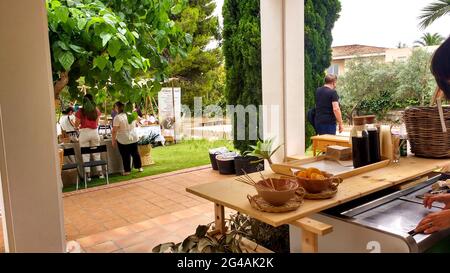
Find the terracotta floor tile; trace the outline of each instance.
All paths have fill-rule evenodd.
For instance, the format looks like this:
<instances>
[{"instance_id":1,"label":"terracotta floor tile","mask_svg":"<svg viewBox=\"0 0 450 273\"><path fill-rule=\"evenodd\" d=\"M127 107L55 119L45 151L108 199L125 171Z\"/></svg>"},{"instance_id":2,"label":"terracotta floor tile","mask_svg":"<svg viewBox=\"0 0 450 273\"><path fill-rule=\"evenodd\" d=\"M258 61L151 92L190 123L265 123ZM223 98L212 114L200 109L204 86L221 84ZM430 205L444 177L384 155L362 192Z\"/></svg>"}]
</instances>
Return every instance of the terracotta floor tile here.
<instances>
[{"instance_id":1,"label":"terracotta floor tile","mask_svg":"<svg viewBox=\"0 0 450 273\"><path fill-rule=\"evenodd\" d=\"M130 223L123 219L119 219L121 220L116 220L105 222L104 225L107 229L114 229L120 227L125 226L129 224L131 224Z\"/></svg>"},{"instance_id":2,"label":"terracotta floor tile","mask_svg":"<svg viewBox=\"0 0 450 273\"><path fill-rule=\"evenodd\" d=\"M108 236L103 233L99 233L97 234L91 235L87 237L82 238L77 240L83 248L91 247L98 244L103 243L109 240L110 240Z\"/></svg>"},{"instance_id":3,"label":"terracotta floor tile","mask_svg":"<svg viewBox=\"0 0 450 273\"><path fill-rule=\"evenodd\" d=\"M145 214L133 214L135 215L131 215L124 217L128 222L133 223L138 223L146 220L147 218L148 220L148 216Z\"/></svg>"},{"instance_id":4,"label":"terracotta floor tile","mask_svg":"<svg viewBox=\"0 0 450 273\"><path fill-rule=\"evenodd\" d=\"M145 220L147 221L142 221L129 226L134 232L140 232L151 229L152 228L156 226L156 225L153 221L149 220Z\"/></svg>"},{"instance_id":5,"label":"terracotta floor tile","mask_svg":"<svg viewBox=\"0 0 450 273\"><path fill-rule=\"evenodd\" d=\"M211 203L201 198L186 192L186 187L225 178L216 172L203 167L189 172L165 174L135 180L107 187L102 187L65 195L63 199L66 229L66 237L75 238L93 233L103 229L112 229L143 222L153 218L157 218L155 224L170 222L175 219L168 220L163 215L169 213L176 213L176 219L183 218L213 211ZM152 226L141 226L137 225L133 227L135 232L148 230ZM209 204L207 209L198 205ZM186 208L195 207L191 210ZM80 232L79 227L82 227Z\"/></svg>"},{"instance_id":6,"label":"terracotta floor tile","mask_svg":"<svg viewBox=\"0 0 450 273\"><path fill-rule=\"evenodd\" d=\"M119 248L115 243L111 241L107 241L107 242L102 243L94 246L85 248L85 251L88 253L111 253L115 251L119 250Z\"/></svg>"},{"instance_id":7,"label":"terracotta floor tile","mask_svg":"<svg viewBox=\"0 0 450 273\"><path fill-rule=\"evenodd\" d=\"M162 225L155 225L155 226L147 230L137 233L138 234L143 236L146 237L146 240L150 240L151 239L162 235L169 234L170 232L163 228Z\"/></svg>"},{"instance_id":8,"label":"terracotta floor tile","mask_svg":"<svg viewBox=\"0 0 450 273\"><path fill-rule=\"evenodd\" d=\"M175 222L179 220L181 220L175 216L168 214L160 216L159 216L151 220L155 223L159 225L162 225Z\"/></svg>"},{"instance_id":9,"label":"terracotta floor tile","mask_svg":"<svg viewBox=\"0 0 450 273\"><path fill-rule=\"evenodd\" d=\"M151 241L146 241L141 243L122 249L124 253L151 253L154 246L155 246L153 242Z\"/></svg>"},{"instance_id":10,"label":"terracotta floor tile","mask_svg":"<svg viewBox=\"0 0 450 273\"><path fill-rule=\"evenodd\" d=\"M116 241L136 233L133 229L130 228L130 226L124 226L122 227L110 230L107 231L102 234L110 239L108 240L115 241Z\"/></svg>"},{"instance_id":11,"label":"terracotta floor tile","mask_svg":"<svg viewBox=\"0 0 450 273\"><path fill-rule=\"evenodd\" d=\"M99 233L107 230L106 229L103 225L100 225L96 224L98 225L88 226L83 226L79 228L79 233L82 234L88 234L86 235Z\"/></svg>"},{"instance_id":12,"label":"terracotta floor tile","mask_svg":"<svg viewBox=\"0 0 450 273\"><path fill-rule=\"evenodd\" d=\"M158 217L166 213L164 210L160 209L159 210L155 210L149 211L145 213L149 218L149 219L153 218Z\"/></svg>"},{"instance_id":13,"label":"terracotta floor tile","mask_svg":"<svg viewBox=\"0 0 450 273\"><path fill-rule=\"evenodd\" d=\"M148 238L140 234L136 234L136 233L123 238L114 241L116 245L120 247L122 249L135 245L145 242L147 239Z\"/></svg>"},{"instance_id":14,"label":"terracotta floor tile","mask_svg":"<svg viewBox=\"0 0 450 273\"><path fill-rule=\"evenodd\" d=\"M189 208L189 209L178 211L171 214L180 219L182 219L194 216L200 214L200 212L193 210Z\"/></svg>"}]
</instances>

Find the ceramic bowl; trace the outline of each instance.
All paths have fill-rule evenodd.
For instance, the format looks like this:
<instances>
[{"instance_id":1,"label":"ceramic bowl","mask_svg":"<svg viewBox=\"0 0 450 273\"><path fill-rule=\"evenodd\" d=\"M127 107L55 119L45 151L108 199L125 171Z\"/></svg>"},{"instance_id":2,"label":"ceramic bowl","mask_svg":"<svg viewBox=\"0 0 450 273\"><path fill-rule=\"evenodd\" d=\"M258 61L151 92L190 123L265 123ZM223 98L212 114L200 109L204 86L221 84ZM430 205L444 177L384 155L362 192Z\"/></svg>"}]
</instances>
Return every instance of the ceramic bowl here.
<instances>
[{"instance_id":1,"label":"ceramic bowl","mask_svg":"<svg viewBox=\"0 0 450 273\"><path fill-rule=\"evenodd\" d=\"M256 189L258 193L264 200L272 205L277 206L282 206L295 196L295 193L299 187L298 183L295 179L275 178L271 178L273 179L268 179L262 180L257 183Z\"/></svg>"},{"instance_id":2,"label":"ceramic bowl","mask_svg":"<svg viewBox=\"0 0 450 273\"><path fill-rule=\"evenodd\" d=\"M317 180L308 178L296 177L298 184L302 187L309 193L310 193L314 194L323 192L330 188L333 184L337 186L338 185L343 181L342 178L333 176L334 175L324 172L322 172L326 179L321 180ZM296 176L296 172L294 175Z\"/></svg>"}]
</instances>

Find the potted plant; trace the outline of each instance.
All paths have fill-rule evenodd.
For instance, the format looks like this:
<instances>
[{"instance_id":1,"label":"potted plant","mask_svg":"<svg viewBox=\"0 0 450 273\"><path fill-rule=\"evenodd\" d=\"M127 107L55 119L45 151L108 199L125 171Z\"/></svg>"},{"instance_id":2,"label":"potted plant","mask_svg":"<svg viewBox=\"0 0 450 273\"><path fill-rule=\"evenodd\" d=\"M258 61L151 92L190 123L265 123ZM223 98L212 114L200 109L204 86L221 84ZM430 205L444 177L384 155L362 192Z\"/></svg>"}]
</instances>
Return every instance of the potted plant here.
<instances>
[{"instance_id":1,"label":"potted plant","mask_svg":"<svg viewBox=\"0 0 450 273\"><path fill-rule=\"evenodd\" d=\"M142 166L146 166L154 164L154 162L152 159L151 155L152 145L154 145L158 136L157 134L151 133L149 135L141 137L139 141L138 142L138 147L139 153L141 158Z\"/></svg>"},{"instance_id":2,"label":"potted plant","mask_svg":"<svg viewBox=\"0 0 450 273\"><path fill-rule=\"evenodd\" d=\"M249 146L253 149L252 150L246 151L243 155L252 156L258 158L259 163L260 162L266 160L267 160L270 165L274 164L273 163L271 159L271 158L278 150L282 145L283 144L281 144L275 148L271 147L273 146L274 138L272 138L263 141L259 139L256 145L251 145Z\"/></svg>"},{"instance_id":3,"label":"potted plant","mask_svg":"<svg viewBox=\"0 0 450 273\"><path fill-rule=\"evenodd\" d=\"M240 176L245 174L246 173L253 173L255 172L264 170L264 164L260 158L253 156L245 155L243 156L239 156L235 157L234 162L235 169L236 171L236 175Z\"/></svg>"},{"instance_id":4,"label":"potted plant","mask_svg":"<svg viewBox=\"0 0 450 273\"><path fill-rule=\"evenodd\" d=\"M230 231L223 235L209 235L208 232L213 224L213 223L206 225L199 225L196 229L195 234L189 236L182 241L176 244L172 242L161 244L153 248L151 252L158 253L242 253L247 250L241 248L241 242L244 237L248 237L247 233L251 231L251 223L248 218L241 217L239 213L235 215L230 215L230 219L226 220Z\"/></svg>"},{"instance_id":5,"label":"potted plant","mask_svg":"<svg viewBox=\"0 0 450 273\"><path fill-rule=\"evenodd\" d=\"M239 155L235 152L227 152L229 153L220 154L216 155L216 160L218 168L220 174L227 175L236 173L235 166L235 158Z\"/></svg>"}]
</instances>

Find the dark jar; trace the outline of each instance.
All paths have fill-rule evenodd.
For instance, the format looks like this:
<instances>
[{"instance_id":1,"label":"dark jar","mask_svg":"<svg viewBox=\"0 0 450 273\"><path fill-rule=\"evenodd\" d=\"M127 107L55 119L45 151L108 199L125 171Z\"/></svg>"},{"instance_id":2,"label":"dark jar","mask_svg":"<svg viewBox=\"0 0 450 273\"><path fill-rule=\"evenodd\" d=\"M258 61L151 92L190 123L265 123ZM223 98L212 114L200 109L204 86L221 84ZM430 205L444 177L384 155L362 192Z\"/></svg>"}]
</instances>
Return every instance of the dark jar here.
<instances>
[{"instance_id":1,"label":"dark jar","mask_svg":"<svg viewBox=\"0 0 450 273\"><path fill-rule=\"evenodd\" d=\"M369 136L368 132L365 127L365 117L354 117L354 126L351 133L352 145L352 152L353 162L354 168L358 168L363 167L370 164L369 152Z\"/></svg>"},{"instance_id":2,"label":"dark jar","mask_svg":"<svg viewBox=\"0 0 450 273\"><path fill-rule=\"evenodd\" d=\"M372 164L376 163L381 161L380 137L380 134L378 129L376 125L375 116L367 116L365 119L366 125L366 129L368 133L369 143L369 163Z\"/></svg>"}]
</instances>

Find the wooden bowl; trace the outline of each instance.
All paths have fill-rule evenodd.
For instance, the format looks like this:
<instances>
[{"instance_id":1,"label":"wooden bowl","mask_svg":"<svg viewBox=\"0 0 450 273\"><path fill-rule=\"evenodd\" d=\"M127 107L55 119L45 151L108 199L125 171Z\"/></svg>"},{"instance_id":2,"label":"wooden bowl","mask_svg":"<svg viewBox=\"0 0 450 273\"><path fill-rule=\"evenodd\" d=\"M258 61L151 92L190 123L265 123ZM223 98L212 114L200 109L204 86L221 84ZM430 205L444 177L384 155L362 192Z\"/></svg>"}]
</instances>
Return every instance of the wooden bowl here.
<instances>
[{"instance_id":1,"label":"wooden bowl","mask_svg":"<svg viewBox=\"0 0 450 273\"><path fill-rule=\"evenodd\" d=\"M297 177L297 173L293 173L296 177L298 184L302 187L309 193L315 194L323 192L330 188L333 184L337 187L343 180L342 178L333 176L334 175L324 172L321 173L327 178L322 180L318 180L307 178Z\"/></svg>"},{"instance_id":2,"label":"wooden bowl","mask_svg":"<svg viewBox=\"0 0 450 273\"><path fill-rule=\"evenodd\" d=\"M264 200L272 205L277 206L281 206L288 202L291 199L295 197L295 193L300 186L294 178L290 179L286 178L273 178L259 181L255 187L257 191L259 196L261 196ZM272 183L273 185L274 188L272 188Z\"/></svg>"}]
</instances>

